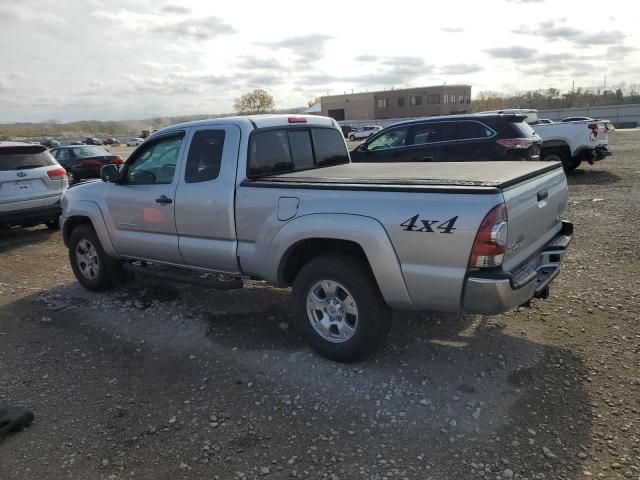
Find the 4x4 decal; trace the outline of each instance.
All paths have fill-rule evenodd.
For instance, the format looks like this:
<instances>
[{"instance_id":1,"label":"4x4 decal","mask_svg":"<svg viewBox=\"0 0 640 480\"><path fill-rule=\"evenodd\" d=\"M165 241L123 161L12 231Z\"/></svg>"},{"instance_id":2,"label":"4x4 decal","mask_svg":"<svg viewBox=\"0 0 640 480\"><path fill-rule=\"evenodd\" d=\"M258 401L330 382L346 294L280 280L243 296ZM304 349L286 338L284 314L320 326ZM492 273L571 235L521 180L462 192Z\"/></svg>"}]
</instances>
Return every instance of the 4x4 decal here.
<instances>
[{"instance_id":1,"label":"4x4 decal","mask_svg":"<svg viewBox=\"0 0 640 480\"><path fill-rule=\"evenodd\" d=\"M416 215L406 220L400 224L404 231L430 233L439 233L452 234L456 229L454 226L459 216L456 216L444 221L437 220L419 219L420 215L416 213Z\"/></svg>"}]
</instances>

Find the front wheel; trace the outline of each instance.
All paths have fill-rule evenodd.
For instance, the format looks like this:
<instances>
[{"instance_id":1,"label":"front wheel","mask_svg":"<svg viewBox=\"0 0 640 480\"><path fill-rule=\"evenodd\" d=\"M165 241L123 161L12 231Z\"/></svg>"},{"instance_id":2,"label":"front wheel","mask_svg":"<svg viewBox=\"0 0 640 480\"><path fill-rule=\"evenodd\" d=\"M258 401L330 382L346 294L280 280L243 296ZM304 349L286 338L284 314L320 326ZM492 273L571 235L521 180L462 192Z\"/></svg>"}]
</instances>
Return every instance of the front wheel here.
<instances>
[{"instance_id":1,"label":"front wheel","mask_svg":"<svg viewBox=\"0 0 640 480\"><path fill-rule=\"evenodd\" d=\"M69 259L74 273L78 281L86 288L93 291L101 291L109 289L112 285L112 279L113 275L121 266L119 262L108 257L104 251L94 230L90 225L84 224L74 229L69 240Z\"/></svg>"},{"instance_id":2,"label":"front wheel","mask_svg":"<svg viewBox=\"0 0 640 480\"><path fill-rule=\"evenodd\" d=\"M342 362L353 362L363 360L377 350L384 342L390 330L392 317L391 311L384 301L373 276L367 265L357 257L328 255L315 259L304 265L296 277L293 286L294 315L300 330L308 344L321 355L332 360Z\"/></svg>"}]
</instances>

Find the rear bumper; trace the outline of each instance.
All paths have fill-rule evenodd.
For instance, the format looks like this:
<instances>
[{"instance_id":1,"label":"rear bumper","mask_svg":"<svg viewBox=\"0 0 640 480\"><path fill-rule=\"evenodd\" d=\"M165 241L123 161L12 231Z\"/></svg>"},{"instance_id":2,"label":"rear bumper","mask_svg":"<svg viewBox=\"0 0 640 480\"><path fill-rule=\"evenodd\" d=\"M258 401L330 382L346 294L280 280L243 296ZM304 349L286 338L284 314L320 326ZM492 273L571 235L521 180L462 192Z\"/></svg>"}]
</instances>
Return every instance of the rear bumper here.
<instances>
[{"instance_id":1,"label":"rear bumper","mask_svg":"<svg viewBox=\"0 0 640 480\"><path fill-rule=\"evenodd\" d=\"M560 264L568 246L572 239L573 227L572 223L564 221L561 232L550 241L539 253L511 272L502 272L488 273L483 275L473 273L466 281L463 303L463 312L478 314L499 314L522 305L534 298L547 298L550 284L560 271Z\"/></svg>"},{"instance_id":2,"label":"rear bumper","mask_svg":"<svg viewBox=\"0 0 640 480\"><path fill-rule=\"evenodd\" d=\"M19 225L31 224L58 219L62 212L60 203L59 201L52 205L18 210L14 210L7 212L0 212L0 225L6 225L10 226Z\"/></svg>"}]
</instances>

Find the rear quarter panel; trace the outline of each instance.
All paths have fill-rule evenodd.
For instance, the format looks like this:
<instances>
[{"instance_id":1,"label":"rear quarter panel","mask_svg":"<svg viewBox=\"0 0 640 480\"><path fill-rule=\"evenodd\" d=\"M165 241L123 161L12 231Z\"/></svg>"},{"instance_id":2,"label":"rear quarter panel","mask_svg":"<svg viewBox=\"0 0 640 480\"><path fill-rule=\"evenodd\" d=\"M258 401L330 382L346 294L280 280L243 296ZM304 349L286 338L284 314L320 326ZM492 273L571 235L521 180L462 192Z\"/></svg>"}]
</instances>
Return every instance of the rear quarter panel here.
<instances>
[{"instance_id":1,"label":"rear quarter panel","mask_svg":"<svg viewBox=\"0 0 640 480\"><path fill-rule=\"evenodd\" d=\"M411 301L411 308L442 311L459 311L463 286L470 252L479 225L486 214L492 207L502 202L502 194L498 192L479 194L406 192L375 190L331 190L307 188L268 188L239 186L236 199L238 250L244 272L273 281L277 277L268 258L276 235L286 224L306 215L323 214L324 219L333 216L334 220L327 222L323 231L330 238L336 221L345 223L354 233L352 237L361 244L371 240L367 231L358 232L349 222L350 216L359 216L373 219L383 227L397 257ZM277 220L278 201L282 197L292 197L300 200L296 216L286 221ZM385 238L374 239L383 243Z\"/></svg>"}]
</instances>

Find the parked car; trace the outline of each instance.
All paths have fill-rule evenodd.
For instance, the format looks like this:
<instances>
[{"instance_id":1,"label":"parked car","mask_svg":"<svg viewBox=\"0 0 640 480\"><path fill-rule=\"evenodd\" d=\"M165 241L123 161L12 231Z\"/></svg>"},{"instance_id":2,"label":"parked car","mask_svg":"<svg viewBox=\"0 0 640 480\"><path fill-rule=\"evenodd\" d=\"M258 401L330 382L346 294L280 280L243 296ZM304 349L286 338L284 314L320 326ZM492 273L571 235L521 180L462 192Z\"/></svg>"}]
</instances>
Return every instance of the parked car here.
<instances>
[{"instance_id":1,"label":"parked car","mask_svg":"<svg viewBox=\"0 0 640 480\"><path fill-rule=\"evenodd\" d=\"M540 138L524 120L525 116L510 114L471 114L431 117L402 122L387 127L370 138L351 152L352 162L426 162L522 160L538 160L542 142Z\"/></svg>"},{"instance_id":2,"label":"parked car","mask_svg":"<svg viewBox=\"0 0 640 480\"><path fill-rule=\"evenodd\" d=\"M349 138L349 134L352 132L357 130L357 127L350 125L341 125L341 127L340 127L343 134L344 138Z\"/></svg>"},{"instance_id":3,"label":"parked car","mask_svg":"<svg viewBox=\"0 0 640 480\"><path fill-rule=\"evenodd\" d=\"M596 120L590 117L581 117L577 116L575 117L568 117L561 120L560 119L560 123L572 122L579 121L592 121Z\"/></svg>"},{"instance_id":4,"label":"parked car","mask_svg":"<svg viewBox=\"0 0 640 480\"><path fill-rule=\"evenodd\" d=\"M50 229L58 229L58 219L61 212L61 196L68 186L66 170L60 166L44 146L21 142L0 142L0 227L4 228L18 226L27 227L43 223Z\"/></svg>"},{"instance_id":5,"label":"parked car","mask_svg":"<svg viewBox=\"0 0 640 480\"><path fill-rule=\"evenodd\" d=\"M550 124L555 123L552 120L548 119L538 119L537 124Z\"/></svg>"},{"instance_id":6,"label":"parked car","mask_svg":"<svg viewBox=\"0 0 640 480\"><path fill-rule=\"evenodd\" d=\"M88 137L82 142L86 145L102 145L102 141L100 139L93 137Z\"/></svg>"},{"instance_id":7,"label":"parked car","mask_svg":"<svg viewBox=\"0 0 640 480\"><path fill-rule=\"evenodd\" d=\"M382 126L372 125L364 126L350 132L348 137L350 141L354 141L359 139L363 139L367 138L381 130L382 130Z\"/></svg>"},{"instance_id":8,"label":"parked car","mask_svg":"<svg viewBox=\"0 0 640 480\"><path fill-rule=\"evenodd\" d=\"M609 120L582 120L588 117L571 117L575 120L546 124L538 121L538 111L534 109L508 109L499 112L525 116L528 123L532 126L543 141L540 159L544 161L558 161L562 163L566 171L575 170L584 160L591 164L612 155L608 147L609 133L614 130Z\"/></svg>"},{"instance_id":9,"label":"parked car","mask_svg":"<svg viewBox=\"0 0 640 480\"><path fill-rule=\"evenodd\" d=\"M102 168L102 182L89 182L67 190L63 203L63 237L76 279L87 289L100 291L120 284L124 272L138 272L178 282L204 283L203 272L266 280L281 287L293 286L293 310L298 329L315 350L336 361L355 361L370 355L383 341L390 329L393 309L497 314L524 304L532 298L545 298L573 233L571 224L561 220L567 201L567 181L560 164L537 162L496 162L413 164L352 164L338 124L329 117L266 115L223 118L174 125L157 132L132 154L122 168L109 164Z\"/></svg>"},{"instance_id":10,"label":"parked car","mask_svg":"<svg viewBox=\"0 0 640 480\"><path fill-rule=\"evenodd\" d=\"M145 139L141 138L137 137L138 138L132 138L126 141L126 145L130 147L136 147L143 143Z\"/></svg>"},{"instance_id":11,"label":"parked car","mask_svg":"<svg viewBox=\"0 0 640 480\"><path fill-rule=\"evenodd\" d=\"M108 139L104 139L102 142L103 145L115 145L121 143L115 138L107 138Z\"/></svg>"},{"instance_id":12,"label":"parked car","mask_svg":"<svg viewBox=\"0 0 640 480\"><path fill-rule=\"evenodd\" d=\"M46 139L40 142L40 143L48 148L51 148L60 146L60 142L56 140L52 139Z\"/></svg>"},{"instance_id":13,"label":"parked car","mask_svg":"<svg viewBox=\"0 0 640 480\"><path fill-rule=\"evenodd\" d=\"M66 170L68 174L70 183L75 183L83 179L99 178L101 167L106 164L122 164L123 160L120 156L112 154L102 147L86 145L71 145L55 148L50 151L55 158Z\"/></svg>"}]
</instances>

